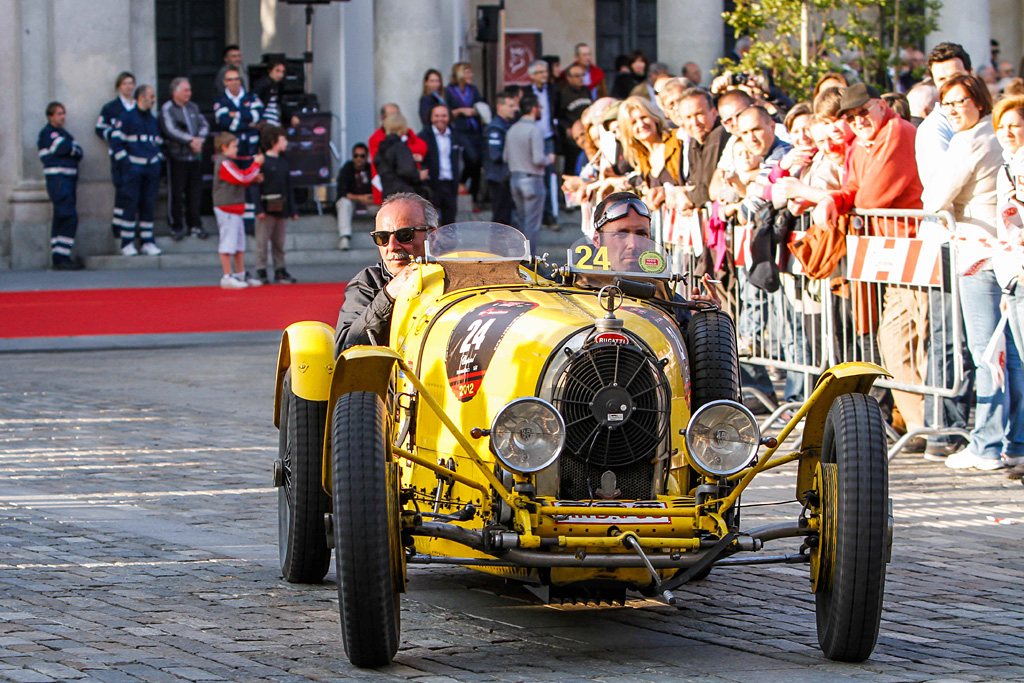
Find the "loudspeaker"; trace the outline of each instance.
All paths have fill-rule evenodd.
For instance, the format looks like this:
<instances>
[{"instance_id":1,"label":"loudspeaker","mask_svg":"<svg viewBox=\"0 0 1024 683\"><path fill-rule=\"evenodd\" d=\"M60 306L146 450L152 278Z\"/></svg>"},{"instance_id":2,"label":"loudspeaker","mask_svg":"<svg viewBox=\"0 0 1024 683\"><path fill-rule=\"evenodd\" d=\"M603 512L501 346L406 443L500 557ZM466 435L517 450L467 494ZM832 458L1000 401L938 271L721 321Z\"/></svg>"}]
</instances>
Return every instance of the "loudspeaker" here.
<instances>
[{"instance_id":1,"label":"loudspeaker","mask_svg":"<svg viewBox=\"0 0 1024 683\"><path fill-rule=\"evenodd\" d=\"M498 42L499 36L498 34L500 21L499 16L500 7L497 5L481 5L477 7L477 26L476 41L483 43L493 43Z\"/></svg>"}]
</instances>

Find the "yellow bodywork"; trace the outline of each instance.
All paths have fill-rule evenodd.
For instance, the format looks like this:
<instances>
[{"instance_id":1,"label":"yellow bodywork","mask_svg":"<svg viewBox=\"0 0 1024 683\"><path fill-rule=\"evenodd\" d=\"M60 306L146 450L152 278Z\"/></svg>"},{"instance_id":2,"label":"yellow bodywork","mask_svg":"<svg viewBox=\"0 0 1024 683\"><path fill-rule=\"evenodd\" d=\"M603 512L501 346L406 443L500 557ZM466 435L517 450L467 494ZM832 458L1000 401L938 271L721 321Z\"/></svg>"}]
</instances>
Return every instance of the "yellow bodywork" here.
<instances>
[{"instance_id":1,"label":"yellow bodywork","mask_svg":"<svg viewBox=\"0 0 1024 683\"><path fill-rule=\"evenodd\" d=\"M274 424L279 427L279 420L283 383L286 372L291 368L291 390L297 397L312 401L327 401L335 369L334 348L334 329L326 324L314 321L296 322L287 327L283 334L279 349L277 365L274 412Z\"/></svg>"},{"instance_id":2,"label":"yellow bodywork","mask_svg":"<svg viewBox=\"0 0 1024 683\"><path fill-rule=\"evenodd\" d=\"M667 471L667 485L656 493L658 507L632 509L624 516L618 501L580 501L575 508L556 501L554 492L543 490L544 474L512 477L516 484L537 484L537 497L527 497L506 484L485 435L473 439L471 430L488 430L497 412L511 400L526 396L544 396L545 371L568 339L592 329L596 319L606 316L596 292L560 287L534 277L519 283L446 291L445 271L440 265L424 265L415 286L407 288L394 305L389 347L349 347L333 365L333 329L318 323L297 323L284 332L278 366L278 406L284 371L303 363L307 370L292 375L294 393L313 400L329 400L329 412L340 395L353 391L373 391L391 408L395 424L409 417L410 435L392 450L401 466L401 487L416 498L403 506L409 515L418 510L450 515L471 503L479 511L470 521L450 523L476 531L493 522L496 505L505 505L521 548L546 548L551 554L584 552L631 553L623 541L630 534L648 554L693 552L701 547L698 531L721 537L729 531L723 516L757 472L799 459L797 497L813 487L825 417L836 395L867 391L876 377L887 375L882 368L864 363L847 363L825 372L811 397L780 435L778 446L763 453L755 465L732 477L739 482L728 497L696 504L693 494L701 476L686 463L683 431L689 419L689 371L683 338L670 315L642 301L627 299L615 314L661 365L671 391L668 445L661 457ZM477 386L453 383L445 360L462 340L452 335L465 316L500 301L519 306L520 316L491 344L494 353ZM545 580L553 585L606 578L639 587L651 583L646 568L556 568L546 570ZM494 559L489 555L449 539L415 536L416 552L442 557ZM534 567L473 567L505 577L535 582L542 580ZM807 418L800 450L786 456L772 457L802 417ZM324 488L330 493L329 439L325 439ZM585 520L599 518L624 520L620 523L588 524ZM677 570L664 568L658 572L665 579Z\"/></svg>"}]
</instances>

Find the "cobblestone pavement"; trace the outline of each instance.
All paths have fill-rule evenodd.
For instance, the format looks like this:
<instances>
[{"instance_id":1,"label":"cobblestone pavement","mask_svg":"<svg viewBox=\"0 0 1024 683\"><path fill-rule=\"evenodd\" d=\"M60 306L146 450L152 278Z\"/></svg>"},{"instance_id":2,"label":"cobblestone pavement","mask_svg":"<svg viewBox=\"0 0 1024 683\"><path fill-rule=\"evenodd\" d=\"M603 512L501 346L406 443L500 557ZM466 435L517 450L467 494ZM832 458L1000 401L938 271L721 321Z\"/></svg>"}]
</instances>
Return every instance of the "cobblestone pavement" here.
<instances>
[{"instance_id":1,"label":"cobblestone pavement","mask_svg":"<svg viewBox=\"0 0 1024 683\"><path fill-rule=\"evenodd\" d=\"M542 606L517 587L462 568L413 568L402 606L402 647L393 665L374 672L350 667L341 648L333 573L323 586L293 586L281 581L277 566L275 492L269 484L277 437L272 422L273 344L231 345L171 349L0 355L0 680L192 681L413 680L423 683L490 681L787 681L1019 681L1024 679L1024 504L1024 488L999 474L955 473L916 457L902 456L894 462L891 475L897 527L882 633L873 658L859 666L829 662L818 651L806 566L778 566L718 569L706 580L682 589L688 605L682 611L639 598L622 607ZM782 501L792 497L793 474L789 471L764 475L744 502ZM793 517L796 507L749 507L745 519Z\"/></svg>"}]
</instances>

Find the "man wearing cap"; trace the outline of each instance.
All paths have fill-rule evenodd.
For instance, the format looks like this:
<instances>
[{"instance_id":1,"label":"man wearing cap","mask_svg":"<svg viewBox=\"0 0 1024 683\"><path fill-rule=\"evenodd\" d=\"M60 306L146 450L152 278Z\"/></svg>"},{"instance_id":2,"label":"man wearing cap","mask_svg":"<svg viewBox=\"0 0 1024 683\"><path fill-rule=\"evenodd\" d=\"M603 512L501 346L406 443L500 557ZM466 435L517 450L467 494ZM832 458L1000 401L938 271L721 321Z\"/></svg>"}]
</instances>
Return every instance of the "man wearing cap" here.
<instances>
[{"instance_id":1,"label":"man wearing cap","mask_svg":"<svg viewBox=\"0 0 1024 683\"><path fill-rule=\"evenodd\" d=\"M840 104L839 116L848 122L856 137L849 163L849 170L839 191L832 193L818 204L813 213L813 223L834 225L838 216L854 209L922 209L921 188L915 156L916 128L891 110L872 86L859 82L844 92ZM878 329L878 343L884 365L903 383L924 384L927 366L928 293L924 291L891 285L886 287ZM893 398L910 431L924 426L924 402L920 395L894 391ZM898 226L890 221L875 221L875 230L889 237L916 237L915 225L903 223Z\"/></svg>"}]
</instances>

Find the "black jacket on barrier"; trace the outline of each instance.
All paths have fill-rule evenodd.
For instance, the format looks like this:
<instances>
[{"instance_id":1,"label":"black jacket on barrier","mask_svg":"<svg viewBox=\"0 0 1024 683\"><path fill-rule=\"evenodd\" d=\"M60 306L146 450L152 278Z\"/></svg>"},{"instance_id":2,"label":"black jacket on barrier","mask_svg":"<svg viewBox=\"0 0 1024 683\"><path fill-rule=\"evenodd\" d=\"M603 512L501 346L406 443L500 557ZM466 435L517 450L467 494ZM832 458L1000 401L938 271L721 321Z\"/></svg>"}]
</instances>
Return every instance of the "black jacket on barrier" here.
<instances>
[{"instance_id":1,"label":"black jacket on barrier","mask_svg":"<svg viewBox=\"0 0 1024 683\"><path fill-rule=\"evenodd\" d=\"M393 277L381 263L365 268L354 276L346 286L343 303L340 309L335 336L335 357L350 346L371 344L371 333L375 344L386 345L390 342L390 326L394 303L383 290Z\"/></svg>"}]
</instances>

